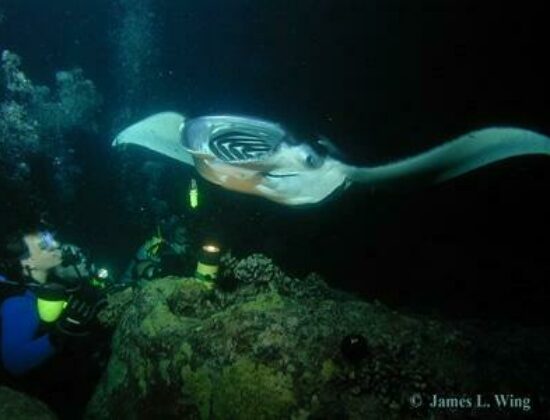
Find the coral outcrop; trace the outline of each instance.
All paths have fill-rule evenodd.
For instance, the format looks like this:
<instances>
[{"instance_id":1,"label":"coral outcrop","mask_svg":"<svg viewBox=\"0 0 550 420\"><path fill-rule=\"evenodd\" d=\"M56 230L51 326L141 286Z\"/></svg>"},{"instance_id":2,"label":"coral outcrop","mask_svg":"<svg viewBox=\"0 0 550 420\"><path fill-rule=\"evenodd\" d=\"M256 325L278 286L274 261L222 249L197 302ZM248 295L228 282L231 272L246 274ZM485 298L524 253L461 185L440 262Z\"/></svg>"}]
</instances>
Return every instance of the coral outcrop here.
<instances>
[{"instance_id":1,"label":"coral outcrop","mask_svg":"<svg viewBox=\"0 0 550 420\"><path fill-rule=\"evenodd\" d=\"M265 256L254 255L240 261L230 256L224 258L224 276L235 276L237 285L232 291L213 289L195 279L163 278L111 297L111 305L102 313L102 322L111 325L118 325L114 336L113 353L106 373L87 410L87 419L128 418L250 419L393 418L428 418L430 413L425 406L411 407L411 398L423 398L425 402L433 394L455 395L462 394L473 395L477 392L505 392L508 382L502 370L510 360L487 377L476 372L476 343L459 331L443 323L402 315L380 304L362 301L351 295L333 291L315 274L302 280L289 278ZM454 413L440 410L441 418Z\"/></svg>"},{"instance_id":2,"label":"coral outcrop","mask_svg":"<svg viewBox=\"0 0 550 420\"><path fill-rule=\"evenodd\" d=\"M77 68L65 71L58 71L55 76L56 84L53 90L46 86L35 85L21 69L22 63L20 57L7 49L1 52L1 77L3 90L2 99L3 117L0 121L3 125L4 130L2 138L2 142L26 142L22 136L12 139L7 130L22 131L27 133L34 132L30 139L36 142L37 137L60 136L75 128L86 129L93 129L95 116L101 103L101 98L92 82L84 77L82 69ZM41 147L47 147L46 143Z\"/></svg>"},{"instance_id":3,"label":"coral outcrop","mask_svg":"<svg viewBox=\"0 0 550 420\"><path fill-rule=\"evenodd\" d=\"M74 149L68 136L76 130L87 130L91 132L95 130L95 118L101 102L101 98L92 82L85 77L81 68L56 72L56 87L52 89L46 86L35 85L22 69L21 58L9 50L3 50L0 57L0 147L2 151L0 155L0 183L3 187L14 191L13 196L20 195L24 205L15 199L12 204L14 208L2 210L3 219L13 219L11 212L17 212L22 208L38 208L37 212L47 211L44 205L44 183L50 183L55 190L54 194L59 202L60 207L66 206L74 198L74 194L81 170L74 157ZM47 168L35 166L37 162L47 165ZM41 186L32 185L40 178ZM41 174L33 178L33 174L40 170Z\"/></svg>"}]
</instances>

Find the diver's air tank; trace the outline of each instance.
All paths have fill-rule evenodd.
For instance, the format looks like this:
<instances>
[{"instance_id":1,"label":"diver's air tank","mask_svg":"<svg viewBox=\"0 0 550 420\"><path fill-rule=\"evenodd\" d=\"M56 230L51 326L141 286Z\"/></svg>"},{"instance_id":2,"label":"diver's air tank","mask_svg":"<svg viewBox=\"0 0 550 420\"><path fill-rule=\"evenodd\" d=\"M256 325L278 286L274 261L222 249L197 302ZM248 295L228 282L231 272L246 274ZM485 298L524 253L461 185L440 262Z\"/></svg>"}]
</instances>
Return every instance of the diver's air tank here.
<instances>
[{"instance_id":1,"label":"diver's air tank","mask_svg":"<svg viewBox=\"0 0 550 420\"><path fill-rule=\"evenodd\" d=\"M60 316L67 304L67 293L65 287L58 284L48 284L50 285L45 285L35 290L37 297L37 309L39 317L43 322L50 323L55 322Z\"/></svg>"}]
</instances>

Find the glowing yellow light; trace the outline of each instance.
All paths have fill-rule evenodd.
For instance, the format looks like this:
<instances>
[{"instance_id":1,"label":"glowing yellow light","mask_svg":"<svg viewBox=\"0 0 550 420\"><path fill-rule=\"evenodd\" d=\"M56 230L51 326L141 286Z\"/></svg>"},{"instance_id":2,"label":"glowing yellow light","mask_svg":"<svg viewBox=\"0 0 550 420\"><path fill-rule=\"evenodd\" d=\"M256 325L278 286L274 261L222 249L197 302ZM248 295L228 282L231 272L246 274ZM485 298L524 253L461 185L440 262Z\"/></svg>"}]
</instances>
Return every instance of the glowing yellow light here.
<instances>
[{"instance_id":1,"label":"glowing yellow light","mask_svg":"<svg viewBox=\"0 0 550 420\"><path fill-rule=\"evenodd\" d=\"M209 244L203 246L203 250L209 253L218 253L220 250L220 248L214 245Z\"/></svg>"},{"instance_id":2,"label":"glowing yellow light","mask_svg":"<svg viewBox=\"0 0 550 420\"><path fill-rule=\"evenodd\" d=\"M191 180L189 192L189 199L191 208L195 209L198 205L199 198L198 197L198 189L196 181L193 177Z\"/></svg>"}]
</instances>

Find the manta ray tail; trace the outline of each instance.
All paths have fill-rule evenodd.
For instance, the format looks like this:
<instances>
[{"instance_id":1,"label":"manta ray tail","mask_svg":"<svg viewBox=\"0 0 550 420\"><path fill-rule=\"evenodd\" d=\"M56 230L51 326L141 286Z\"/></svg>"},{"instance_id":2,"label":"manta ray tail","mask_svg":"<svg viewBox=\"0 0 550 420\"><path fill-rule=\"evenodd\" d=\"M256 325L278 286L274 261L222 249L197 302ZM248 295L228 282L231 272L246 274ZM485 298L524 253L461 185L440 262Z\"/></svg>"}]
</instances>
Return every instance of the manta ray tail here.
<instances>
[{"instance_id":1,"label":"manta ray tail","mask_svg":"<svg viewBox=\"0 0 550 420\"><path fill-rule=\"evenodd\" d=\"M346 170L348 179L354 182L367 183L373 186L389 187L398 186L417 186L443 182L492 163L512 157L523 155L543 154L550 155L550 138L531 131L515 128L488 128L472 132L418 155L395 162L375 167L362 167L348 166Z\"/></svg>"},{"instance_id":2,"label":"manta ray tail","mask_svg":"<svg viewBox=\"0 0 550 420\"><path fill-rule=\"evenodd\" d=\"M134 124L118 134L112 144L113 147L128 144L139 145L192 166L194 166L192 155L184 148L180 140L180 134L186 119L182 115L172 112L162 112L149 117Z\"/></svg>"}]
</instances>

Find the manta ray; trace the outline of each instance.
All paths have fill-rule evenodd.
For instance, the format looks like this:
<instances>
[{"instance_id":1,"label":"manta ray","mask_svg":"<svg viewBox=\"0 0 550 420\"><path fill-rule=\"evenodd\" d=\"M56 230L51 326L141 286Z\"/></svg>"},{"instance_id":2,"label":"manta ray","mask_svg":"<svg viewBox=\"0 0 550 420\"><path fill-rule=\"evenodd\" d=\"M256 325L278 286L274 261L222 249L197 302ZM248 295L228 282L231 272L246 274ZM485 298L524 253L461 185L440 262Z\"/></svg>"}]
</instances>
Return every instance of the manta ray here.
<instances>
[{"instance_id":1,"label":"manta ray","mask_svg":"<svg viewBox=\"0 0 550 420\"><path fill-rule=\"evenodd\" d=\"M377 166L361 167L345 163L342 155L332 143L324 139L313 142L300 141L280 124L259 118L234 115L222 115L202 116L188 119L176 112L162 112L135 123L118 134L112 144L116 147L129 144L141 146L194 167L203 178L228 190L260 196L275 202L291 206L307 205L321 202L338 190L344 189L353 183L365 184L372 187L405 187L437 184L498 161L519 155L550 154L550 139L544 135L524 129L509 127L491 127L473 131L412 157Z\"/></svg>"}]
</instances>

